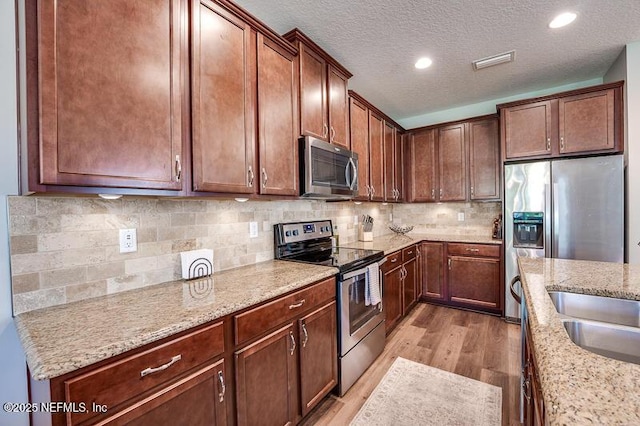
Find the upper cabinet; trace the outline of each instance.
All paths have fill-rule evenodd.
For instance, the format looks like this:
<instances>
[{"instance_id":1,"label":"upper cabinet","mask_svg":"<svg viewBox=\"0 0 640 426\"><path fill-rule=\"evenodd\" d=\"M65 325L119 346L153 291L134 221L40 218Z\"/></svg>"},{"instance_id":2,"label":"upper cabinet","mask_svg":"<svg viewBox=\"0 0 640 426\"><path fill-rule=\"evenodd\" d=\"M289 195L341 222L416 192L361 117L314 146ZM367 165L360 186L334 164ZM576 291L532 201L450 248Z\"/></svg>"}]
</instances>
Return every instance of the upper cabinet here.
<instances>
[{"instance_id":1,"label":"upper cabinet","mask_svg":"<svg viewBox=\"0 0 640 426\"><path fill-rule=\"evenodd\" d=\"M385 184L384 200L388 202L397 202L402 200L402 157L402 137L398 132L395 126L389 122L384 122L384 186Z\"/></svg>"},{"instance_id":2,"label":"upper cabinet","mask_svg":"<svg viewBox=\"0 0 640 426\"><path fill-rule=\"evenodd\" d=\"M89 2L82 0L26 1L28 142L29 164L29 190L47 192L48 186L105 187L133 188L176 191L182 189L183 146L185 110L183 94L187 72L186 25L183 19L188 5L185 0L172 0L163 2L115 0L104 2Z\"/></svg>"},{"instance_id":3,"label":"upper cabinet","mask_svg":"<svg viewBox=\"0 0 640 426\"><path fill-rule=\"evenodd\" d=\"M593 154L614 153L623 151L623 126L622 81L534 99L525 100L497 106L501 116L501 138L505 161Z\"/></svg>"},{"instance_id":4,"label":"upper cabinet","mask_svg":"<svg viewBox=\"0 0 640 426\"><path fill-rule=\"evenodd\" d=\"M312 136L344 147L349 148L348 103L347 86L351 73L342 66L298 29L294 29L283 36L297 47L299 53L298 57L299 69L300 123L300 134Z\"/></svg>"},{"instance_id":5,"label":"upper cabinet","mask_svg":"<svg viewBox=\"0 0 640 426\"><path fill-rule=\"evenodd\" d=\"M407 196L409 202L481 201L492 201L499 200L501 195L501 184L498 121L496 116L487 116L449 124L432 126L411 131L406 147L407 159Z\"/></svg>"}]
</instances>

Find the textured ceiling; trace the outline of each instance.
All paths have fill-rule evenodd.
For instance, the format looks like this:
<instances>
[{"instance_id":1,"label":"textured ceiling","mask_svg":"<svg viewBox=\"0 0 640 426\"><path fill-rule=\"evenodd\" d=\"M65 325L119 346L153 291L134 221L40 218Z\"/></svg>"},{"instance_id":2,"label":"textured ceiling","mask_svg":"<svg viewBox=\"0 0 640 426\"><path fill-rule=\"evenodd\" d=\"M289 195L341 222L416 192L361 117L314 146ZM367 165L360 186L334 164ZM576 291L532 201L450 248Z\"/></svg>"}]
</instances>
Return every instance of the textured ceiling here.
<instances>
[{"instance_id":1,"label":"textured ceiling","mask_svg":"<svg viewBox=\"0 0 640 426\"><path fill-rule=\"evenodd\" d=\"M398 120L447 109L602 77L627 43L640 40L640 0L391 0L235 0L238 4L276 31L282 34L295 27L299 28L354 74L348 85L391 117ZM517 53L515 62L473 72L471 61L514 49ZM568 10L578 13L578 19L568 27L552 30L546 26L556 14ZM434 62L429 69L418 71L412 66L420 56L429 56Z\"/></svg>"}]
</instances>

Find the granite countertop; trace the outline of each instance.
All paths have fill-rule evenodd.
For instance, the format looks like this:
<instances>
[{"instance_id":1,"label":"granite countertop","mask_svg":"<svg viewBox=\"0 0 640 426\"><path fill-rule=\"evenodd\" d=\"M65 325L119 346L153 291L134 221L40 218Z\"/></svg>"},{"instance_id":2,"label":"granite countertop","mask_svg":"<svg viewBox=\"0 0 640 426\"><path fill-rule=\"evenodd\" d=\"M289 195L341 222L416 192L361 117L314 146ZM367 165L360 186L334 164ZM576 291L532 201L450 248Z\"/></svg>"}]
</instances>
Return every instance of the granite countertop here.
<instances>
[{"instance_id":1,"label":"granite countertop","mask_svg":"<svg viewBox=\"0 0 640 426\"><path fill-rule=\"evenodd\" d=\"M529 317L533 348L538 368L547 417L550 424L640 424L640 365L607 358L582 349L571 341L548 294L552 290L640 300L640 266L612 263L551 259L535 259L522 258L518 260Z\"/></svg>"},{"instance_id":2,"label":"granite countertop","mask_svg":"<svg viewBox=\"0 0 640 426\"><path fill-rule=\"evenodd\" d=\"M293 262L273 260L231 270L218 272L211 277L187 282L177 281L24 313L14 318L31 374L37 380L50 379L216 319L286 293L325 278L333 276L339 271L334 268Z\"/></svg>"},{"instance_id":3,"label":"granite countertop","mask_svg":"<svg viewBox=\"0 0 640 426\"><path fill-rule=\"evenodd\" d=\"M411 232L405 235L393 234L389 234L377 237L371 242L365 242L357 241L353 243L348 243L343 246L347 247L362 248L367 249L382 250L387 255L404 248L422 241L431 241L450 242L471 243L494 244L498 245L502 244L502 240L493 240L490 236L474 235L447 234L425 233L417 233Z\"/></svg>"}]
</instances>

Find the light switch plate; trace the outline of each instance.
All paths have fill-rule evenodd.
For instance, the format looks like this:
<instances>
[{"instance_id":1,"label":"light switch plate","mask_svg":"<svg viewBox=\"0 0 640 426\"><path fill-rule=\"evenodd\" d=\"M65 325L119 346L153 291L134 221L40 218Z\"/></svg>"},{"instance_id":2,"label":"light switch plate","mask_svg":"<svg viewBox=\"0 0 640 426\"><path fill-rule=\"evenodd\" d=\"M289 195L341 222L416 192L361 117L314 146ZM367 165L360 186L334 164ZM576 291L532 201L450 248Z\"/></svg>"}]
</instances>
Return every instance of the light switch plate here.
<instances>
[{"instance_id":1,"label":"light switch plate","mask_svg":"<svg viewBox=\"0 0 640 426\"><path fill-rule=\"evenodd\" d=\"M137 252L137 240L136 229L134 228L132 229L119 229L119 241L120 253Z\"/></svg>"},{"instance_id":2,"label":"light switch plate","mask_svg":"<svg viewBox=\"0 0 640 426\"><path fill-rule=\"evenodd\" d=\"M257 238L258 236L258 226L257 222L254 221L249 223L249 237L252 238Z\"/></svg>"}]
</instances>

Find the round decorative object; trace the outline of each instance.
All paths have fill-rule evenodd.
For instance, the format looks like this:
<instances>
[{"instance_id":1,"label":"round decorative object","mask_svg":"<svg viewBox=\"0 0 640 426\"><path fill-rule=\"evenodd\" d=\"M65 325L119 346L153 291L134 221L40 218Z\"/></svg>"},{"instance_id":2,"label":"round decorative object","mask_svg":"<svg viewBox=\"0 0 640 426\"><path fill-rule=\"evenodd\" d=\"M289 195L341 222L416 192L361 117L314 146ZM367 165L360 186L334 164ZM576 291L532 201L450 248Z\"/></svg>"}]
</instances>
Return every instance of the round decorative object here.
<instances>
[{"instance_id":1,"label":"round decorative object","mask_svg":"<svg viewBox=\"0 0 640 426\"><path fill-rule=\"evenodd\" d=\"M414 227L410 225L397 225L393 224L389 226L389 229L396 233L400 235L403 235L411 231Z\"/></svg>"}]
</instances>

